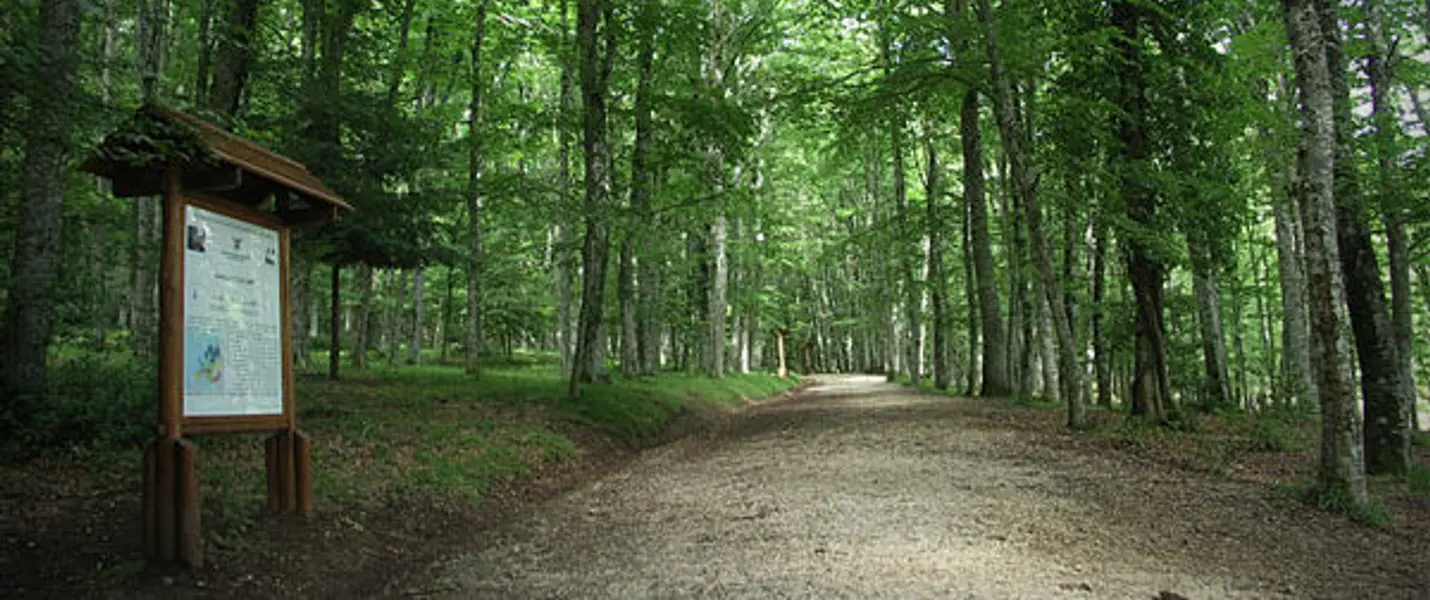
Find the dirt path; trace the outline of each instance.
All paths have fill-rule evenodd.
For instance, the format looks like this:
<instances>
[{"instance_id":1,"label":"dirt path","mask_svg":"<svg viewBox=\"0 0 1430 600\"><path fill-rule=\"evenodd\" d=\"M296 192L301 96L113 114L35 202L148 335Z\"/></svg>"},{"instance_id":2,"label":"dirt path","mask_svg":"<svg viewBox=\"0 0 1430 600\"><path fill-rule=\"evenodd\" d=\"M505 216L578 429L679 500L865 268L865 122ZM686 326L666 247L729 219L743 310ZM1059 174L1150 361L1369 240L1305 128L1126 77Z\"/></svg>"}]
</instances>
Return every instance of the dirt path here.
<instances>
[{"instance_id":1,"label":"dirt path","mask_svg":"<svg viewBox=\"0 0 1430 600\"><path fill-rule=\"evenodd\" d=\"M792 400L759 407L714 438L688 440L647 453L627 467L553 501L528 518L488 534L477 552L443 566L422 592L440 591L455 598L1153 598L1165 590L1190 598L1430 598L1430 553L1404 553L1404 540L1387 544L1391 532L1367 529L1293 507L1262 488L1093 452L1064 436L1041 434L1016 427L1016 411L979 401L917 395L871 377L828 377L825 383Z\"/></svg>"}]
</instances>

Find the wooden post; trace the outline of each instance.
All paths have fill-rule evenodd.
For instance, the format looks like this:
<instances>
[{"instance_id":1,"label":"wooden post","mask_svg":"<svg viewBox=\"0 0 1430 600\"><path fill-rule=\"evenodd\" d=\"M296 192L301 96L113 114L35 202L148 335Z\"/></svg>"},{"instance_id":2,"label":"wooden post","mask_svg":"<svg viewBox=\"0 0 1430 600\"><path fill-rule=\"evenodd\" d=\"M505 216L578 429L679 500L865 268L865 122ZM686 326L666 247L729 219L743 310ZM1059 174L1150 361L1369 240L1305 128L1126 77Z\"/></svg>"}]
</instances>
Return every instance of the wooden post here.
<instances>
[{"instance_id":1,"label":"wooden post","mask_svg":"<svg viewBox=\"0 0 1430 600\"><path fill-rule=\"evenodd\" d=\"M144 550L146 557L157 557L159 533L157 529L158 523L157 501L159 493L157 478L157 452L158 440L150 442L146 447L143 455L142 500L142 533Z\"/></svg>"},{"instance_id":2,"label":"wooden post","mask_svg":"<svg viewBox=\"0 0 1430 600\"><path fill-rule=\"evenodd\" d=\"M178 440L174 446L176 452L177 532L178 560L191 568L202 567L203 559L200 514L201 502L199 482L197 477L198 449L193 443L185 440Z\"/></svg>"},{"instance_id":3,"label":"wooden post","mask_svg":"<svg viewBox=\"0 0 1430 600\"><path fill-rule=\"evenodd\" d=\"M171 168L165 172L163 207L163 228L160 273L160 324L159 421L161 425L160 436L175 440L182 435L184 347L184 278L185 202L182 195L179 170Z\"/></svg>"},{"instance_id":4,"label":"wooden post","mask_svg":"<svg viewBox=\"0 0 1430 600\"><path fill-rule=\"evenodd\" d=\"M162 561L172 561L177 557L175 471L175 438L161 438L155 441L154 448L156 479L155 490L155 515L156 553L153 558Z\"/></svg>"},{"instance_id":5,"label":"wooden post","mask_svg":"<svg viewBox=\"0 0 1430 600\"><path fill-rule=\"evenodd\" d=\"M313 509L313 503L311 477L311 467L309 441L308 437L300 431L294 430L291 435L293 442L295 493L296 497L295 512L304 517L312 517Z\"/></svg>"},{"instance_id":6,"label":"wooden post","mask_svg":"<svg viewBox=\"0 0 1430 600\"><path fill-rule=\"evenodd\" d=\"M283 502L284 494L281 474L282 470L281 461L282 457L281 444L282 432L266 439L265 443L267 470L268 511L272 514L280 514L284 511Z\"/></svg>"}]
</instances>

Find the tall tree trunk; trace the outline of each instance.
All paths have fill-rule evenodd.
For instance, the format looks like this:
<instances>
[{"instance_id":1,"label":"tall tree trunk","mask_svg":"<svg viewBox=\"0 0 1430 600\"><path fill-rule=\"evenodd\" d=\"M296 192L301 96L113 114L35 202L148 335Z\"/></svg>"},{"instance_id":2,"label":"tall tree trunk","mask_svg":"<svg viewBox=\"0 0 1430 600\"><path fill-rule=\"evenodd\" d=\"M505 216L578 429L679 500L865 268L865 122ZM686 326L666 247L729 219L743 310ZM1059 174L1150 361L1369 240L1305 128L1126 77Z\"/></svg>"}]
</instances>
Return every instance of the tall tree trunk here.
<instances>
[{"instance_id":1,"label":"tall tree trunk","mask_svg":"<svg viewBox=\"0 0 1430 600\"><path fill-rule=\"evenodd\" d=\"M393 271L391 280L393 293L393 306L389 307L387 320L389 327L389 333L386 337L387 348L385 354L389 366L397 366L400 362L400 354L404 329L403 317L408 296L408 273L404 271Z\"/></svg>"},{"instance_id":2,"label":"tall tree trunk","mask_svg":"<svg viewBox=\"0 0 1430 600\"><path fill-rule=\"evenodd\" d=\"M1372 52L1367 62L1367 71L1371 82L1372 118L1375 125L1375 152L1379 184L1380 205L1386 229L1391 295L1391 320L1404 392L1404 417L1412 431L1418 426L1416 416L1417 388L1415 378L1413 313L1410 268L1411 259L1398 169L1395 164L1395 141L1398 131L1398 113L1390 98L1395 86L1395 75L1391 68L1396 58L1387 34L1383 3L1379 0L1370 0L1367 4L1370 26L1366 29ZM1368 463L1368 470L1376 470Z\"/></svg>"},{"instance_id":3,"label":"tall tree trunk","mask_svg":"<svg viewBox=\"0 0 1430 600\"><path fill-rule=\"evenodd\" d=\"M138 357L145 358L155 356L157 349L158 321L157 291L159 203L155 197L137 198L133 206L134 244L131 256L131 314L134 352ZM168 15L168 0L141 0L138 9L139 17L136 46L139 57L141 95L146 103L159 102L159 83L163 68Z\"/></svg>"},{"instance_id":4,"label":"tall tree trunk","mask_svg":"<svg viewBox=\"0 0 1430 600\"><path fill-rule=\"evenodd\" d=\"M1121 110L1117 119L1117 137L1121 143L1119 177L1127 218L1140 229L1152 232L1156 227L1157 197L1140 172L1150 166L1151 146L1145 122L1148 112L1143 68L1142 37L1144 9L1130 1L1120 0L1112 5L1112 23L1122 34L1114 42L1122 59L1117 100ZM1136 301L1136 371L1132 394L1132 411L1158 423L1166 422L1171 400L1170 380L1167 371L1163 292L1166 269L1143 238L1147 233L1129 231L1123 242Z\"/></svg>"},{"instance_id":5,"label":"tall tree trunk","mask_svg":"<svg viewBox=\"0 0 1430 600\"><path fill-rule=\"evenodd\" d=\"M627 228L621 244L618 283L622 329L621 338L621 371L624 376L633 377L643 374L648 363L643 357L648 355L642 347L642 305L649 302L649 280L641 280L637 285L636 243L649 229L651 216L649 203L650 179L646 163L650 143L652 123L650 100L650 89L654 51L654 23L644 23L647 27L642 35L638 58L639 77L635 100L635 141L631 162L630 214ZM642 10L642 16L649 18L652 10ZM641 267L649 260L641 260Z\"/></svg>"},{"instance_id":6,"label":"tall tree trunk","mask_svg":"<svg viewBox=\"0 0 1430 600\"><path fill-rule=\"evenodd\" d=\"M1204 272L1195 274L1193 279L1203 351L1203 358L1206 380L1204 386L1207 400L1203 408L1209 412L1218 407L1233 406L1233 398L1230 386L1227 351L1221 316L1221 307L1219 287L1214 274Z\"/></svg>"},{"instance_id":7,"label":"tall tree trunk","mask_svg":"<svg viewBox=\"0 0 1430 600\"><path fill-rule=\"evenodd\" d=\"M486 29L486 16L489 0L481 0L477 6L475 30L470 51L470 80L472 95L468 113L468 180L465 194L468 220L466 317L464 334L465 366L466 374L479 375L479 360L483 335L482 324L482 297L483 235L481 223L482 199L481 179L485 156L484 137L481 132L482 102L485 85L481 68L482 53Z\"/></svg>"},{"instance_id":8,"label":"tall tree trunk","mask_svg":"<svg viewBox=\"0 0 1430 600\"><path fill-rule=\"evenodd\" d=\"M982 386L980 394L985 397L999 397L1011 395L1012 391L1008 369L1008 352L997 286L997 277L992 252L986 201L978 94L977 90L968 90L962 100L960 132L963 148L964 199L969 214L974 274L977 280L978 308L981 321L982 349Z\"/></svg>"},{"instance_id":9,"label":"tall tree trunk","mask_svg":"<svg viewBox=\"0 0 1430 600\"><path fill-rule=\"evenodd\" d=\"M371 343L371 322L373 297L374 269L365 262L358 266L357 279L360 295L360 300L355 341L352 353L352 358L355 368L364 369L367 365L366 355Z\"/></svg>"},{"instance_id":10,"label":"tall tree trunk","mask_svg":"<svg viewBox=\"0 0 1430 600\"><path fill-rule=\"evenodd\" d=\"M1086 426L1085 410L1078 392L1081 386L1077 363L1076 349L1066 311L1061 307L1062 292L1053 267L1052 258L1042 225L1042 216L1037 195L1037 173L1030 161L1033 153L1031 147L1025 155L1012 106L1012 90L1001 60L990 0L979 0L979 14L985 34L993 88L994 105L1003 144L1008 153L1011 170L1010 177L1023 202L1036 270L1040 278L1045 300L1049 306L1058 343L1059 373L1061 380L1061 392L1067 404L1067 426L1075 428Z\"/></svg>"},{"instance_id":11,"label":"tall tree trunk","mask_svg":"<svg viewBox=\"0 0 1430 600\"><path fill-rule=\"evenodd\" d=\"M608 170L610 164L608 155L606 102L616 39L611 7L601 0L579 0L577 34L580 57L581 88L584 117L582 142L585 153L585 236L582 254L583 291L579 316L577 345L568 391L571 401L579 398L579 384L593 380L601 374L590 363L601 354L600 339L604 310L605 275L609 252L608 233L601 214L609 203L611 188ZM601 50L597 30L604 30L606 51Z\"/></svg>"},{"instance_id":12,"label":"tall tree trunk","mask_svg":"<svg viewBox=\"0 0 1430 600\"><path fill-rule=\"evenodd\" d=\"M927 159L926 202L926 225L929 244L929 276L933 315L933 376L935 389L947 390L952 382L951 340L947 338L951 328L947 294L947 280L943 260L943 246L941 234L944 225L940 210L942 193L941 166L938 159L937 149L931 123L925 141Z\"/></svg>"},{"instance_id":13,"label":"tall tree trunk","mask_svg":"<svg viewBox=\"0 0 1430 600\"><path fill-rule=\"evenodd\" d=\"M414 9L416 0L405 0L399 26L399 42L392 64L392 72L387 83L387 102L390 106L395 104L405 74L407 62L406 58Z\"/></svg>"},{"instance_id":14,"label":"tall tree trunk","mask_svg":"<svg viewBox=\"0 0 1430 600\"><path fill-rule=\"evenodd\" d=\"M1366 472L1373 474L1397 474L1405 472L1409 464L1409 397L1408 380L1402 371L1380 271L1366 218L1357 167L1352 115L1352 104L1340 39L1338 5L1330 0L1315 0L1330 76L1336 140L1334 195L1337 207L1335 223L1346 296L1360 370L1365 419L1364 438Z\"/></svg>"},{"instance_id":15,"label":"tall tree trunk","mask_svg":"<svg viewBox=\"0 0 1430 600\"><path fill-rule=\"evenodd\" d=\"M974 259L972 254L971 213L968 203L964 203L961 227L962 235L962 261L964 269L964 290L967 324L967 353L966 384L963 391L964 396L972 397L978 392L980 381L980 321L979 288L975 273Z\"/></svg>"},{"instance_id":16,"label":"tall tree trunk","mask_svg":"<svg viewBox=\"0 0 1430 600\"><path fill-rule=\"evenodd\" d=\"M213 43L212 39L215 4L216 0L203 0L199 17L198 55L197 60L194 93L195 104L201 106L207 106L208 100L207 96L211 79L213 48Z\"/></svg>"},{"instance_id":17,"label":"tall tree trunk","mask_svg":"<svg viewBox=\"0 0 1430 600\"><path fill-rule=\"evenodd\" d=\"M416 269L413 280L412 300L413 304L412 325L410 343L408 350L408 364L421 364L421 354L423 345L424 325L424 300L423 295L425 279L425 266L420 266Z\"/></svg>"},{"instance_id":18,"label":"tall tree trunk","mask_svg":"<svg viewBox=\"0 0 1430 600\"><path fill-rule=\"evenodd\" d=\"M1056 401L1060 399L1058 385L1060 373L1057 367L1055 338L1052 332L1053 327L1050 313L1051 309L1046 302L1038 302L1038 316L1039 360L1042 370L1043 390L1042 394L1048 401Z\"/></svg>"},{"instance_id":19,"label":"tall tree trunk","mask_svg":"<svg viewBox=\"0 0 1430 600\"><path fill-rule=\"evenodd\" d=\"M328 379L337 382L340 378L341 329L341 265L335 261L330 270L329 345Z\"/></svg>"},{"instance_id":20,"label":"tall tree trunk","mask_svg":"<svg viewBox=\"0 0 1430 600\"><path fill-rule=\"evenodd\" d=\"M1298 191L1304 223L1312 352L1322 416L1319 481L1324 492L1347 494L1355 504L1363 505L1368 501L1359 418L1354 402L1346 334L1345 295L1336 236L1335 162L1337 145L1332 73L1327 56L1327 36L1322 32L1314 0L1282 0L1286 27L1295 56L1297 80L1301 92L1302 128Z\"/></svg>"},{"instance_id":21,"label":"tall tree trunk","mask_svg":"<svg viewBox=\"0 0 1430 600\"><path fill-rule=\"evenodd\" d=\"M1305 258L1302 253L1299 220L1297 215L1294 182L1299 176L1293 176L1282 188L1273 201L1273 213L1275 222L1277 261L1280 284L1282 312L1281 402L1304 407L1319 407L1319 401L1313 377L1309 334L1306 312L1306 279L1304 273Z\"/></svg>"},{"instance_id":22,"label":"tall tree trunk","mask_svg":"<svg viewBox=\"0 0 1430 600\"><path fill-rule=\"evenodd\" d=\"M922 287L917 280L913 254L907 246L915 237L910 221L903 143L904 127L902 116L894 116L890 125L894 203L899 235L898 241L894 244L897 268L900 272L904 294L903 303L905 320L901 342L906 370L914 387L918 387L922 378L918 348L920 321L919 309L922 296ZM893 66L886 62L886 69Z\"/></svg>"},{"instance_id":23,"label":"tall tree trunk","mask_svg":"<svg viewBox=\"0 0 1430 600\"><path fill-rule=\"evenodd\" d=\"M707 358L708 364L706 375L721 379L724 375L725 342L728 276L727 223L725 213L717 214L715 222L711 228L711 243L710 248L713 271L708 304L708 317L709 325Z\"/></svg>"},{"instance_id":24,"label":"tall tree trunk","mask_svg":"<svg viewBox=\"0 0 1430 600\"><path fill-rule=\"evenodd\" d=\"M560 360L559 365L562 374L569 376L572 371L574 348L574 338L572 312L572 251L574 243L571 233L573 226L569 223L557 223L556 229L554 272L557 303L556 320L556 338ZM571 191L571 132L566 125L572 112L572 65L573 57L569 51L571 38L568 16L568 1L562 0L560 6L563 47L564 53L561 60L559 103L559 118L555 121L559 146L558 183L562 214L571 214L575 209Z\"/></svg>"},{"instance_id":25,"label":"tall tree trunk","mask_svg":"<svg viewBox=\"0 0 1430 600\"><path fill-rule=\"evenodd\" d=\"M27 87L30 111L24 131L25 149L20 185L25 202L19 203L10 272L8 300L2 321L4 345L0 355L0 428L8 428L44 401L47 390L47 349L52 330L58 280L61 227L69 170L72 117L79 92L76 81L81 23L81 9L78 0L54 0L40 3L38 27L39 43L33 79Z\"/></svg>"},{"instance_id":26,"label":"tall tree trunk","mask_svg":"<svg viewBox=\"0 0 1430 600\"><path fill-rule=\"evenodd\" d=\"M227 4L229 9L218 36L217 50L213 64L213 79L206 95L208 109L224 123L230 125L238 113L243 91L246 84L254 57L253 38L260 0L230 0Z\"/></svg>"},{"instance_id":27,"label":"tall tree trunk","mask_svg":"<svg viewBox=\"0 0 1430 600\"><path fill-rule=\"evenodd\" d=\"M1107 228L1100 220L1094 226L1095 247L1093 260L1092 305L1092 326L1094 367L1097 384L1097 405L1106 408L1112 408L1112 374L1110 350L1108 346L1106 327L1106 259L1108 247Z\"/></svg>"}]
</instances>

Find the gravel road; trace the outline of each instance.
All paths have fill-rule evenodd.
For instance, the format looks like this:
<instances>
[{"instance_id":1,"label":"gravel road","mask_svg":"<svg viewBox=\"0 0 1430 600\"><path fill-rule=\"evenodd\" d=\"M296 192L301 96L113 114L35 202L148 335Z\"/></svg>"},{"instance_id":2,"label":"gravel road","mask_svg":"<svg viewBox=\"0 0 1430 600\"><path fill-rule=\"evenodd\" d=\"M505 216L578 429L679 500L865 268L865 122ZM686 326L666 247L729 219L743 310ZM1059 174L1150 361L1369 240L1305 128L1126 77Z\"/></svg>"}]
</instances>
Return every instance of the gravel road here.
<instances>
[{"instance_id":1,"label":"gravel road","mask_svg":"<svg viewBox=\"0 0 1430 600\"><path fill-rule=\"evenodd\" d=\"M832 376L795 398L753 408L715 435L686 440L645 453L628 466L550 502L530 517L485 534L476 552L442 566L430 588L453 598L1193 598L1429 598L1427 558L1388 553L1381 533L1289 507L1262 487L1142 463L1109 451L1095 452L1059 437L1014 426L1018 411L984 401L920 395L871 376Z\"/></svg>"}]
</instances>

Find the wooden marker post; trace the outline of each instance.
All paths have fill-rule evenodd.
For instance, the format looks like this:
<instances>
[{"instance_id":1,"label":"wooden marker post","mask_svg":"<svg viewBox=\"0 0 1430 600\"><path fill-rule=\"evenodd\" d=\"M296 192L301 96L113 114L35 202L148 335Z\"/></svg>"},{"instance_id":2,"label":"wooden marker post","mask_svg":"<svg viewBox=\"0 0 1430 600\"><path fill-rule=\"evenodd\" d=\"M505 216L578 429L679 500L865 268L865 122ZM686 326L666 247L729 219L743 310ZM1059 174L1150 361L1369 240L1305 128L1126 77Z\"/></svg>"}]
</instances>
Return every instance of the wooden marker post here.
<instances>
[{"instance_id":1,"label":"wooden marker post","mask_svg":"<svg viewBox=\"0 0 1430 600\"><path fill-rule=\"evenodd\" d=\"M150 106L141 109L126 128L109 136L83 170L111 179L116 197L163 195L163 239L160 266L160 330L159 391L156 436L143 453L143 545L150 560L199 567L203 562L198 448L185 435L267 432L268 505L271 513L312 515L310 440L297 429L294 377L289 263L292 227L333 221L352 207L299 164L191 116L164 107Z\"/></svg>"}]
</instances>

